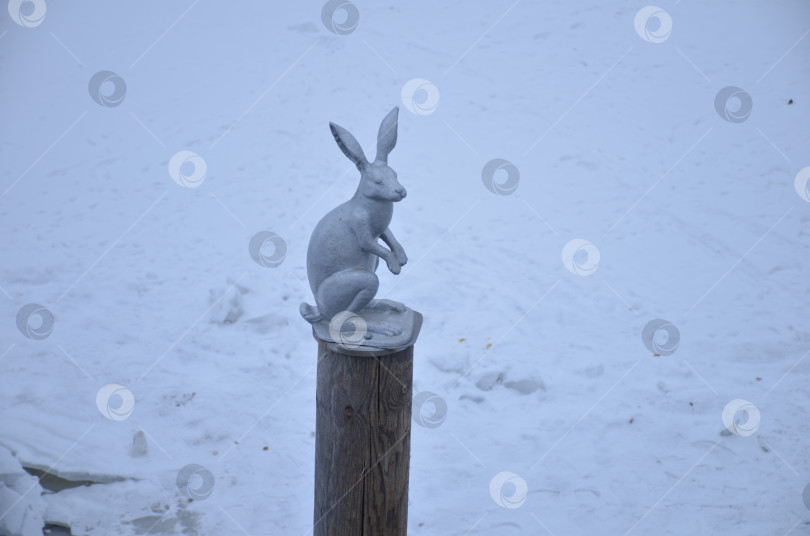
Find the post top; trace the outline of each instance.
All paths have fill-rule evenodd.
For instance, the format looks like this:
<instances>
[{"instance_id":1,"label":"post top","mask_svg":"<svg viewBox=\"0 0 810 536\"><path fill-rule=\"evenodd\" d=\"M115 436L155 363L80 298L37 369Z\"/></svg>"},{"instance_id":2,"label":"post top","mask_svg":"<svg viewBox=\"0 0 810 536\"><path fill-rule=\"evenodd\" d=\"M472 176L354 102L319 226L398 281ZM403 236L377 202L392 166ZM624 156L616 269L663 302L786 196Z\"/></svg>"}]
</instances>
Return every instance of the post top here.
<instances>
[{"instance_id":1,"label":"post top","mask_svg":"<svg viewBox=\"0 0 810 536\"><path fill-rule=\"evenodd\" d=\"M313 324L313 335L315 339L325 343L330 350L340 354L358 356L380 356L395 353L412 346L418 337L423 320L422 314L399 303L389 300L374 300L369 306L356 313L345 311L337 314L329 321L323 320Z\"/></svg>"}]
</instances>

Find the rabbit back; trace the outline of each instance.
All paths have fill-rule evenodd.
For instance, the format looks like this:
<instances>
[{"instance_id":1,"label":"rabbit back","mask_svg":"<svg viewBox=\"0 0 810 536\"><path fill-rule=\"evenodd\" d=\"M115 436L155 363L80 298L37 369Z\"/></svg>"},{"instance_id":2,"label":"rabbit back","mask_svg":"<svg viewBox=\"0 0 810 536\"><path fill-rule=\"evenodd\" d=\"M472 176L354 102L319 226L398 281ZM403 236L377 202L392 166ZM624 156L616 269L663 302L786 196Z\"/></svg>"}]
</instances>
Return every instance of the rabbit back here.
<instances>
[{"instance_id":1,"label":"rabbit back","mask_svg":"<svg viewBox=\"0 0 810 536\"><path fill-rule=\"evenodd\" d=\"M310 286L316 296L321 283L335 273L348 269L358 269L371 272L375 272L378 262L378 257L363 250L359 235L353 230L370 224L364 220L364 213L353 205L351 200L328 212L319 222L312 233L307 252L307 269ZM372 229L375 240L382 231L375 233Z\"/></svg>"}]
</instances>

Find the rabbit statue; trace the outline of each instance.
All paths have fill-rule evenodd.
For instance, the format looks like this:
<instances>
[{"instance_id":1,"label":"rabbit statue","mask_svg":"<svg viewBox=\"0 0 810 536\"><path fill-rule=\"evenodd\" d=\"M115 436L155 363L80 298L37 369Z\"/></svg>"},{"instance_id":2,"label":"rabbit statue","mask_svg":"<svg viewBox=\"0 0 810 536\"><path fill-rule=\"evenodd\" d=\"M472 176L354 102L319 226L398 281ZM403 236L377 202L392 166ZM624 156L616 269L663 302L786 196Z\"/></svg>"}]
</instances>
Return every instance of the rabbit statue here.
<instances>
[{"instance_id":1,"label":"rabbit statue","mask_svg":"<svg viewBox=\"0 0 810 536\"><path fill-rule=\"evenodd\" d=\"M359 185L353 197L324 216L312 232L307 253L307 273L316 306L302 303L299 310L304 319L313 324L328 322L340 313L347 312L356 314L368 309L402 314L407 308L403 305L389 300L374 300L380 282L375 272L381 257L392 273L399 274L408 257L389 228L393 213L393 204L406 198L406 191L397 180L397 173L387 164L388 156L397 142L398 107L394 107L381 122L377 138L377 154L373 163L367 160L361 147L353 135L345 129L330 122L330 128L339 148L357 167L360 172ZM390 336L399 334L402 330L395 324L369 323L366 339L370 339L375 332ZM390 249L384 247L378 242L380 238Z\"/></svg>"}]
</instances>

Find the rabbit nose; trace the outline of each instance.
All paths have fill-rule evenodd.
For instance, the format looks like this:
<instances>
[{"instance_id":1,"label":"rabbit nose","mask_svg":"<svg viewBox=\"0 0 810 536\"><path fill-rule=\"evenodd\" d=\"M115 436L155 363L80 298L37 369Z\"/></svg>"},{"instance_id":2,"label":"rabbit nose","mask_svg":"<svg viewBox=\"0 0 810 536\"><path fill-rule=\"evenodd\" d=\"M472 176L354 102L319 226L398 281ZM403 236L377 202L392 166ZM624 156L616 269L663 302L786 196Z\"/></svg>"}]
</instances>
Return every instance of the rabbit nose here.
<instances>
[{"instance_id":1,"label":"rabbit nose","mask_svg":"<svg viewBox=\"0 0 810 536\"><path fill-rule=\"evenodd\" d=\"M395 191L399 194L400 194L402 198L405 198L407 194L407 193L404 187L400 186L395 189Z\"/></svg>"}]
</instances>

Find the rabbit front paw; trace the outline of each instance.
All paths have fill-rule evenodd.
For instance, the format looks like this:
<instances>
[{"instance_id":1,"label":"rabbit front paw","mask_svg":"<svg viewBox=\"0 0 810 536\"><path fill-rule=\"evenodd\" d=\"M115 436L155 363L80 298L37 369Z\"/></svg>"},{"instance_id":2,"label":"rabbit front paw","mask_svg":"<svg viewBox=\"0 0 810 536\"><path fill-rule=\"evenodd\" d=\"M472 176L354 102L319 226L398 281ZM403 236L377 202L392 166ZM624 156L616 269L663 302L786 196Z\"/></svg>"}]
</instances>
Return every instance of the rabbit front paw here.
<instances>
[{"instance_id":1,"label":"rabbit front paw","mask_svg":"<svg viewBox=\"0 0 810 536\"><path fill-rule=\"evenodd\" d=\"M400 249L395 251L394 250L394 254L398 262L399 262L400 266L404 266L408 261L408 259L404 251L405 250Z\"/></svg>"},{"instance_id":2,"label":"rabbit front paw","mask_svg":"<svg viewBox=\"0 0 810 536\"><path fill-rule=\"evenodd\" d=\"M402 265L396 257L397 256L392 256L388 259L385 260L389 269L393 274L398 275L401 270L401 265Z\"/></svg>"}]
</instances>

